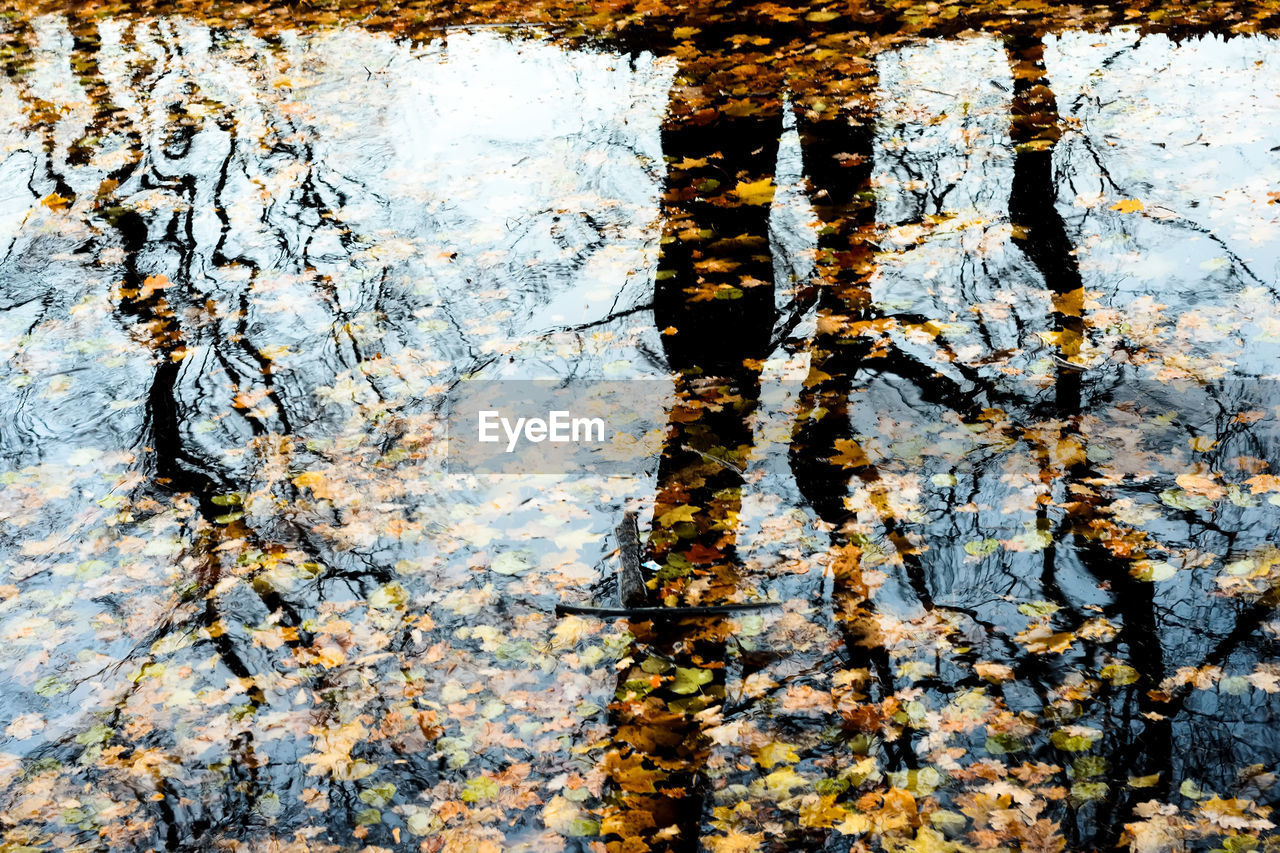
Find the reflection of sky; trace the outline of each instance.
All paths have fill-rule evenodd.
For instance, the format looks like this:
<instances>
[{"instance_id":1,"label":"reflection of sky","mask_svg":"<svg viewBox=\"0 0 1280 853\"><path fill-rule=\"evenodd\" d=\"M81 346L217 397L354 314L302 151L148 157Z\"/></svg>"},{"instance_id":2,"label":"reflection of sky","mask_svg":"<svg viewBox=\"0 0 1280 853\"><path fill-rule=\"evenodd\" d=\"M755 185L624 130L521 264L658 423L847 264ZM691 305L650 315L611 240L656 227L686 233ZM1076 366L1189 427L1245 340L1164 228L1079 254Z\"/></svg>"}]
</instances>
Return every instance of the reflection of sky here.
<instances>
[{"instance_id":1,"label":"reflection of sky","mask_svg":"<svg viewBox=\"0 0 1280 853\"><path fill-rule=\"evenodd\" d=\"M285 38L277 55L249 37L220 48L192 21L169 20L128 31L120 21L104 23L101 68L114 98L142 130L149 168L197 172L196 254L208 292L232 300L247 286L254 347L289 347L277 364L283 396L309 411L313 392L363 394L335 373L334 311L366 323L379 299L401 300L404 310L369 343L422 373L399 388L411 394L502 355L488 375L653 375L661 341L645 311L580 332L560 330L646 303L654 268L661 165L658 128L673 67L670 61L561 50L549 44L465 32L419 47L354 30ZM1069 127L1055 157L1062 184L1056 202L1077 248L1086 285L1104 309L1135 313L1147 325L1131 332L1145 343L1210 355L1225 350L1242 371L1270 371L1279 324L1270 290L1277 268L1277 208L1267 202L1280 171L1270 145L1277 83L1272 41L1255 38L1187 42L1117 34L1073 34L1048 40L1048 72ZM879 57L880 125L876 151L879 218L889 230L874 292L890 310L910 309L941 321L958 357L980 364L1001 348L1016 348L1007 364L1033 374L1052 367L1036 335L1049 327L1049 303L1034 269L1009 242L1006 202L1012 171L1007 131L1011 83L1002 45L974 38L904 47ZM0 244L9 248L0 279L19 305L0 316L9 373L2 433L14 459L132 445L140 425L149 359L103 307L113 268L84 268L35 201L52 191L13 82L0 81L7 155L0 163ZM788 130L780 156L774 230L780 304L806 268L811 243L797 138ZM92 113L69 67L70 36L56 17L41 20L31 94L66 106L52 143L56 162ZM232 153L227 132L207 122L196 134L186 161L166 161L162 144L168 106L192 86L230 109L241 137ZM225 155L235 161L218 198L229 220L223 253L254 259L264 272L246 286L245 272L212 265L214 168ZM125 140L110 137L87 167L54 163L78 191L90 190L117 164ZM344 246L338 230L296 205L305 174L355 242ZM304 248L309 265L333 284L332 302L289 268ZM40 321L42 285L72 322ZM148 88L129 85L140 59L160 62ZM163 205L163 194L125 186L135 204ZM112 363L101 383L81 380L84 367ZM1108 209L1126 197L1144 202L1141 214ZM907 338L903 348L926 360L932 348ZM200 429L196 441L239 440ZM205 418L227 402L213 391ZM1176 329L1158 327L1157 303ZM101 352L65 346L92 339Z\"/></svg>"},{"instance_id":2,"label":"reflection of sky","mask_svg":"<svg viewBox=\"0 0 1280 853\"><path fill-rule=\"evenodd\" d=\"M1048 40L1046 66L1066 127L1054 157L1059 189L1056 201L1078 256L1085 285L1118 323L1133 320L1130 340L1168 350L1161 364L1183 354L1204 359L1191 367L1236 364L1245 375L1274 372L1275 290L1280 210L1267 202L1280 171L1274 152L1276 119L1274 43L1266 39L1201 40L1175 45L1164 38L1115 34L1072 34ZM877 154L882 222L893 227L885 247L901 253L884 261L876 286L877 299L893 308L909 308L949 323L946 337L963 360L979 363L1004 346L1023 348L1008 364L1031 375L1051 369L1036 335L1047 328L1049 304L1037 274L1009 243L1005 207L1012 175L1007 133L1010 80L1001 44L976 39L904 49L881 60L883 127ZM1125 342L1107 332L1106 313L1098 313L1094 358ZM922 216L950 217L920 239ZM1115 203L1135 199L1144 205L1138 213L1113 210ZM1249 348L1222 330L1245 334Z\"/></svg>"},{"instance_id":3,"label":"reflection of sky","mask_svg":"<svg viewBox=\"0 0 1280 853\"><path fill-rule=\"evenodd\" d=\"M1207 38L1174 45L1163 36L1067 35L1051 43L1047 56L1062 112L1079 121L1080 131L1065 137L1061 170L1065 179L1059 202L1067 212L1081 256L1087 286L1102 292L1105 305L1124 305L1147 294L1173 317L1190 308L1170 343L1195 354L1227 351L1245 375L1275 374L1276 286L1280 265L1280 209L1268 198L1280 179L1280 159L1273 149L1280 143L1280 70L1274 41L1263 38ZM1139 215L1109 211L1113 199L1138 198L1146 209ZM1222 341L1222 337L1244 336L1243 349Z\"/></svg>"},{"instance_id":4,"label":"reflection of sky","mask_svg":"<svg viewBox=\"0 0 1280 853\"><path fill-rule=\"evenodd\" d=\"M161 115L125 83L129 50L159 57L161 40L178 39L186 52L156 84L153 100L181 97L183 79L235 109L244 130L268 132L282 103L302 104L300 126L314 134L310 153L342 197L342 219L367 245L354 261L321 226L309 236L319 270L334 274L343 306L359 309L368 281L387 268L409 277L431 306L404 341L437 348L445 360L483 357L531 334L515 351L525 373L565 370L563 347L535 339L546 330L598 320L611 310L645 303L653 267L660 164L658 121L673 68L668 61L561 50L548 44L467 32L418 48L353 30L306 38L288 36L280 75L252 73L243 62L212 49L198 26L177 20L131 35L110 22L104 29L104 69L122 106L138 112L152 142L160 138ZM1271 287L1278 268L1277 212L1267 198L1280 172L1267 135L1276 106L1272 43L1265 39L1203 40L1175 46L1159 35L1142 40L1121 33L1072 35L1049 40L1049 74L1070 127L1057 156L1063 184L1058 201L1079 250L1087 285L1110 307L1149 293L1175 312L1191 297L1212 314L1212 293ZM1002 224L1012 164L1007 142L1008 69L1000 44L976 39L907 47L880 57L882 127L876 152L881 222L894 227L885 248L907 250L885 261L875 292L889 307L912 307L946 320L958 354L976 361L1007 345L1034 349L1047 307L1033 271L1010 248ZM289 190L285 165L261 155L228 184L231 244L270 266L280 248L262 226L291 216L288 206L262 209L259 192ZM32 93L74 108L55 136L66 146L88 107L66 60L71 39L55 17L42 20ZM44 190L20 121L9 122L0 211L0 245L13 243L35 198L23 185ZM784 191L778 204L779 274L804 270L803 198ZM652 371L633 344L660 349L641 315L626 325L632 344L612 353L612 372ZM325 328L324 314L306 310L307 294L280 284L298 307L282 311L314 334ZM15 116L23 106L8 82L0 87L0 108ZM1147 209L1137 216L1108 210L1120 198L1138 198ZM93 187L101 169L71 175L78 190ZM793 142L784 145L781 172L797 172ZM925 217L950 218L920 239L917 226ZM1274 333L1272 311L1259 301L1265 333ZM217 224L206 212L196 230L210 234ZM225 143L207 130L209 157Z\"/></svg>"}]
</instances>

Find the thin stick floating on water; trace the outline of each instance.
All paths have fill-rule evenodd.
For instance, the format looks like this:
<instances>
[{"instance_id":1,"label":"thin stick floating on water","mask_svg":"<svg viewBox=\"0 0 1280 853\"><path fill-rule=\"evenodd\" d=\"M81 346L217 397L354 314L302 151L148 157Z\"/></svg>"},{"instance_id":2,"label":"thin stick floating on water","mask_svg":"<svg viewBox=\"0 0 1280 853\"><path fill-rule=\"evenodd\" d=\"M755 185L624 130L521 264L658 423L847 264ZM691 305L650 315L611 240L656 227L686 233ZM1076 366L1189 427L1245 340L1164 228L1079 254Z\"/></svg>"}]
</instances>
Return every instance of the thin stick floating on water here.
<instances>
[{"instance_id":1,"label":"thin stick floating on water","mask_svg":"<svg viewBox=\"0 0 1280 853\"><path fill-rule=\"evenodd\" d=\"M570 615L590 615L606 617L642 617L662 619L673 619L693 616L718 615L777 607L781 606L781 602L771 602L748 603L701 606L671 607L637 607L633 608L615 607L600 607L580 605L562 604L557 605L555 611L557 616Z\"/></svg>"}]
</instances>

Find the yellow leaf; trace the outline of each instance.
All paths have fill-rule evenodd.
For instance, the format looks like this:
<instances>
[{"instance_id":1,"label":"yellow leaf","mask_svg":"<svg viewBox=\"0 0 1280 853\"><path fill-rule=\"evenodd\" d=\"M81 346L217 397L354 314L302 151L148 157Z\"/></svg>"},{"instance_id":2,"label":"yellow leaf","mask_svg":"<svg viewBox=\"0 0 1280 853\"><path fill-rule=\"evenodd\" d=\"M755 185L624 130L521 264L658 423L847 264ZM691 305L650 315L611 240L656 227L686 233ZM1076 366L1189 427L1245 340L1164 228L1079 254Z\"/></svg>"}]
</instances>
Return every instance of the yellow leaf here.
<instances>
[{"instance_id":1,"label":"yellow leaf","mask_svg":"<svg viewBox=\"0 0 1280 853\"><path fill-rule=\"evenodd\" d=\"M561 619L553 633L551 642L553 650L559 651L573 647L585 636L592 633L593 623L578 616L569 615Z\"/></svg>"},{"instance_id":2,"label":"yellow leaf","mask_svg":"<svg viewBox=\"0 0 1280 853\"><path fill-rule=\"evenodd\" d=\"M830 375L820 370L815 367L810 370L803 383L804 387L813 387L825 381L834 378Z\"/></svg>"},{"instance_id":3,"label":"yellow leaf","mask_svg":"<svg viewBox=\"0 0 1280 853\"><path fill-rule=\"evenodd\" d=\"M774 195L775 187L772 178L765 178L758 181L740 181L732 192L743 204L752 205L767 205L772 203Z\"/></svg>"},{"instance_id":4,"label":"yellow leaf","mask_svg":"<svg viewBox=\"0 0 1280 853\"><path fill-rule=\"evenodd\" d=\"M709 848L715 853L753 853L761 848L764 840L764 832L746 833L736 829L729 829L725 835L709 835L705 840Z\"/></svg>"},{"instance_id":5,"label":"yellow leaf","mask_svg":"<svg viewBox=\"0 0 1280 853\"><path fill-rule=\"evenodd\" d=\"M62 196L55 192L50 194L42 199L40 203L47 208L53 211L60 211L65 209L70 201L70 199Z\"/></svg>"},{"instance_id":6,"label":"yellow leaf","mask_svg":"<svg viewBox=\"0 0 1280 853\"><path fill-rule=\"evenodd\" d=\"M1125 664L1110 664L1102 668L1101 673L1102 677L1110 681L1113 686L1122 686L1135 683L1139 680L1141 674L1134 668Z\"/></svg>"},{"instance_id":7,"label":"yellow leaf","mask_svg":"<svg viewBox=\"0 0 1280 853\"><path fill-rule=\"evenodd\" d=\"M1112 205L1109 209L1123 213L1129 213L1144 211L1144 205L1140 200L1134 199L1124 199Z\"/></svg>"},{"instance_id":8,"label":"yellow leaf","mask_svg":"<svg viewBox=\"0 0 1280 853\"><path fill-rule=\"evenodd\" d=\"M293 483L300 488L310 488L317 499L326 500L334 499L338 495L337 491L324 473L319 471L307 471L293 478Z\"/></svg>"},{"instance_id":9,"label":"yellow leaf","mask_svg":"<svg viewBox=\"0 0 1280 853\"><path fill-rule=\"evenodd\" d=\"M836 795L826 795L817 797L808 796L804 797L799 811L799 824L804 827L815 827L824 828L829 827L842 820L848 815L847 809L835 803Z\"/></svg>"},{"instance_id":10,"label":"yellow leaf","mask_svg":"<svg viewBox=\"0 0 1280 853\"><path fill-rule=\"evenodd\" d=\"M835 448L837 455L828 459L844 468L858 468L865 467L871 463L856 440L841 439L835 442Z\"/></svg>"},{"instance_id":11,"label":"yellow leaf","mask_svg":"<svg viewBox=\"0 0 1280 853\"><path fill-rule=\"evenodd\" d=\"M773 772L764 777L764 782L767 789L772 795L779 799L784 799L790 796L793 788L807 786L808 782L791 767L787 767Z\"/></svg>"},{"instance_id":12,"label":"yellow leaf","mask_svg":"<svg viewBox=\"0 0 1280 853\"><path fill-rule=\"evenodd\" d=\"M1200 495L1211 500L1216 500L1226 495L1226 490L1212 478L1201 474L1185 473L1176 477L1177 484L1185 491L1191 494Z\"/></svg>"},{"instance_id":13,"label":"yellow leaf","mask_svg":"<svg viewBox=\"0 0 1280 853\"><path fill-rule=\"evenodd\" d=\"M668 528L682 522L693 522L693 516L699 511L700 507L692 505L683 505L671 509L661 514L658 518L658 526L664 528Z\"/></svg>"},{"instance_id":14,"label":"yellow leaf","mask_svg":"<svg viewBox=\"0 0 1280 853\"><path fill-rule=\"evenodd\" d=\"M1014 680L1014 671L1009 665L985 662L981 662L974 665L974 669L976 674L985 679L997 683Z\"/></svg>"},{"instance_id":15,"label":"yellow leaf","mask_svg":"<svg viewBox=\"0 0 1280 853\"><path fill-rule=\"evenodd\" d=\"M866 833L871 830L871 821L866 815L859 813L850 813L844 820L834 826L841 834L848 835L858 835Z\"/></svg>"},{"instance_id":16,"label":"yellow leaf","mask_svg":"<svg viewBox=\"0 0 1280 853\"><path fill-rule=\"evenodd\" d=\"M260 349L259 354L270 361L276 360L293 353L287 345L271 345Z\"/></svg>"},{"instance_id":17,"label":"yellow leaf","mask_svg":"<svg viewBox=\"0 0 1280 853\"><path fill-rule=\"evenodd\" d=\"M793 745L783 742L775 741L761 748L756 755L756 761L766 769L771 769L779 763L794 763L799 761L799 757L795 751Z\"/></svg>"},{"instance_id":18,"label":"yellow leaf","mask_svg":"<svg viewBox=\"0 0 1280 853\"><path fill-rule=\"evenodd\" d=\"M1175 576L1177 572L1176 568L1167 562L1147 559L1142 559L1134 562L1129 573L1139 580L1155 582L1167 580Z\"/></svg>"}]
</instances>

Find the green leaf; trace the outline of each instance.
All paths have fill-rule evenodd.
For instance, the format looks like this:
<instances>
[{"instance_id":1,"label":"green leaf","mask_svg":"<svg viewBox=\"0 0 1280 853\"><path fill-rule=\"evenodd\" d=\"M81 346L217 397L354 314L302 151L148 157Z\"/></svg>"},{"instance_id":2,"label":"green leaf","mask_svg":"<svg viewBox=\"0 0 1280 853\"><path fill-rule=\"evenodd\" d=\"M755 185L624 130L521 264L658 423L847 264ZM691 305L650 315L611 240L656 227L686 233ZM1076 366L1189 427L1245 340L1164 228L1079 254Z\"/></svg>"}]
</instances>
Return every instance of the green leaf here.
<instances>
[{"instance_id":1,"label":"green leaf","mask_svg":"<svg viewBox=\"0 0 1280 853\"><path fill-rule=\"evenodd\" d=\"M1054 731L1050 737L1052 744L1059 749L1064 751L1077 752L1089 749L1102 735L1101 731L1081 726L1072 726Z\"/></svg>"},{"instance_id":2,"label":"green leaf","mask_svg":"<svg viewBox=\"0 0 1280 853\"><path fill-rule=\"evenodd\" d=\"M71 689L71 685L56 676L45 676L36 681L33 688L35 693L43 697L50 698L65 692Z\"/></svg>"},{"instance_id":3,"label":"green leaf","mask_svg":"<svg viewBox=\"0 0 1280 853\"><path fill-rule=\"evenodd\" d=\"M659 674L664 672L671 668L670 663L656 656L649 656L644 659L640 665L641 670L650 674Z\"/></svg>"},{"instance_id":4,"label":"green leaf","mask_svg":"<svg viewBox=\"0 0 1280 853\"><path fill-rule=\"evenodd\" d=\"M376 808L382 808L394 798L396 791L396 786L389 781L366 789L360 792L359 799L363 802Z\"/></svg>"},{"instance_id":5,"label":"green leaf","mask_svg":"<svg viewBox=\"0 0 1280 853\"><path fill-rule=\"evenodd\" d=\"M699 692L701 686L711 681L713 677L712 673L709 669L676 667L674 682L671 688L672 692L679 694L686 695Z\"/></svg>"},{"instance_id":6,"label":"green leaf","mask_svg":"<svg viewBox=\"0 0 1280 853\"><path fill-rule=\"evenodd\" d=\"M496 798L499 792L499 786L493 779L481 776L468 780L460 798L465 802L473 803Z\"/></svg>"},{"instance_id":7,"label":"green leaf","mask_svg":"<svg viewBox=\"0 0 1280 853\"><path fill-rule=\"evenodd\" d=\"M1123 686L1137 682L1141 674L1134 668L1125 664L1111 664L1102 668L1100 675L1114 686Z\"/></svg>"},{"instance_id":8,"label":"green leaf","mask_svg":"<svg viewBox=\"0 0 1280 853\"><path fill-rule=\"evenodd\" d=\"M494 558L490 566L491 570L499 574L511 576L521 575L529 571L535 565L535 558L532 552L527 550L505 551Z\"/></svg>"},{"instance_id":9,"label":"green leaf","mask_svg":"<svg viewBox=\"0 0 1280 853\"><path fill-rule=\"evenodd\" d=\"M1243 676L1236 675L1223 678L1219 684L1219 688L1225 693L1235 696L1240 696L1250 691L1251 685L1247 678Z\"/></svg>"},{"instance_id":10,"label":"green leaf","mask_svg":"<svg viewBox=\"0 0 1280 853\"><path fill-rule=\"evenodd\" d=\"M1014 735L1002 732L991 735L987 738L984 747L989 754L1000 755L1022 751L1027 748L1025 743Z\"/></svg>"},{"instance_id":11,"label":"green leaf","mask_svg":"<svg viewBox=\"0 0 1280 853\"><path fill-rule=\"evenodd\" d=\"M583 818L579 818L572 821L568 828L566 834L573 837L594 836L600 834L600 826L599 822L592 820Z\"/></svg>"},{"instance_id":12,"label":"green leaf","mask_svg":"<svg viewBox=\"0 0 1280 853\"><path fill-rule=\"evenodd\" d=\"M90 746L103 743L114 735L114 730L102 723L98 723L75 737L75 741L80 744L86 746Z\"/></svg>"},{"instance_id":13,"label":"green leaf","mask_svg":"<svg viewBox=\"0 0 1280 853\"><path fill-rule=\"evenodd\" d=\"M1167 505L1174 508L1189 511L1202 510L1211 507L1214 502L1210 499L1202 495L1192 495L1179 488L1171 488L1160 492L1160 500Z\"/></svg>"},{"instance_id":14,"label":"green leaf","mask_svg":"<svg viewBox=\"0 0 1280 853\"><path fill-rule=\"evenodd\" d=\"M1077 779L1085 779L1102 775L1108 769L1109 763L1102 755L1082 755L1074 761L1071 768L1073 777Z\"/></svg>"},{"instance_id":15,"label":"green leaf","mask_svg":"<svg viewBox=\"0 0 1280 853\"><path fill-rule=\"evenodd\" d=\"M1102 799L1108 794L1108 784L1101 782L1081 782L1073 785L1070 792L1072 800L1078 804Z\"/></svg>"},{"instance_id":16,"label":"green leaf","mask_svg":"<svg viewBox=\"0 0 1280 853\"><path fill-rule=\"evenodd\" d=\"M1037 551L1042 550L1052 544L1053 540L1052 534L1046 530L1030 529L1011 538L1008 543L1013 550L1024 551Z\"/></svg>"},{"instance_id":17,"label":"green leaf","mask_svg":"<svg viewBox=\"0 0 1280 853\"><path fill-rule=\"evenodd\" d=\"M274 793L267 793L258 798L254 805L254 810L263 816L269 818L277 818L283 811L283 805L278 794Z\"/></svg>"},{"instance_id":18,"label":"green leaf","mask_svg":"<svg viewBox=\"0 0 1280 853\"><path fill-rule=\"evenodd\" d=\"M966 553L972 556L981 558L989 555L995 552L999 546L998 540L990 538L979 540L975 540L965 543L963 547Z\"/></svg>"}]
</instances>

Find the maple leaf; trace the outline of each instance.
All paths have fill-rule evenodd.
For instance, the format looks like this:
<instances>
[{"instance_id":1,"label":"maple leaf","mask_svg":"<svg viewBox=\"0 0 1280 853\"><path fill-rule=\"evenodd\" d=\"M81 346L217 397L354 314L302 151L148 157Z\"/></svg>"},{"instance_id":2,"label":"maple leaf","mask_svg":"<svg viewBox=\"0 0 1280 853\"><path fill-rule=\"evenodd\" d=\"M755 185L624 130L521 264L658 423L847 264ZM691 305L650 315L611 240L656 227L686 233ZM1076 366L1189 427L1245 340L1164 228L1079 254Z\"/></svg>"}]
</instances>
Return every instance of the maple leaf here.
<instances>
[{"instance_id":1,"label":"maple leaf","mask_svg":"<svg viewBox=\"0 0 1280 853\"><path fill-rule=\"evenodd\" d=\"M994 683L999 683L1013 680L1015 674L1013 668L1007 665L988 662L979 662L974 665L974 670L976 674L985 679Z\"/></svg>"},{"instance_id":2,"label":"maple leaf","mask_svg":"<svg viewBox=\"0 0 1280 853\"><path fill-rule=\"evenodd\" d=\"M751 205L767 205L772 203L775 193L775 186L772 178L765 178L755 181L740 181L732 191L734 195L742 204Z\"/></svg>"},{"instance_id":3,"label":"maple leaf","mask_svg":"<svg viewBox=\"0 0 1280 853\"><path fill-rule=\"evenodd\" d=\"M301 488L309 488L316 498L323 500L333 500L339 497L339 491L324 472L318 471L308 471L294 477L292 481L295 485Z\"/></svg>"},{"instance_id":4,"label":"maple leaf","mask_svg":"<svg viewBox=\"0 0 1280 853\"><path fill-rule=\"evenodd\" d=\"M1017 639L1025 645L1031 653L1064 653L1069 650L1076 638L1073 632L1054 632L1046 620L1017 635Z\"/></svg>"},{"instance_id":5,"label":"maple leaf","mask_svg":"<svg viewBox=\"0 0 1280 853\"><path fill-rule=\"evenodd\" d=\"M1275 693L1280 692L1280 668L1273 665L1259 665L1256 671L1245 677L1254 687L1267 693Z\"/></svg>"},{"instance_id":6,"label":"maple leaf","mask_svg":"<svg viewBox=\"0 0 1280 853\"><path fill-rule=\"evenodd\" d=\"M843 468L860 468L868 466L870 462L868 458L857 441L849 439L839 439L834 442L835 456L829 457L830 461L839 465Z\"/></svg>"},{"instance_id":7,"label":"maple leaf","mask_svg":"<svg viewBox=\"0 0 1280 853\"><path fill-rule=\"evenodd\" d=\"M1245 483L1249 485L1252 494L1258 494L1276 491L1280 491L1280 476L1265 474L1260 474L1245 480Z\"/></svg>"},{"instance_id":8,"label":"maple leaf","mask_svg":"<svg viewBox=\"0 0 1280 853\"><path fill-rule=\"evenodd\" d=\"M799 758L792 744L776 741L768 744L758 750L756 754L756 762L766 769L771 769L776 765L783 762L790 763L798 762Z\"/></svg>"},{"instance_id":9,"label":"maple leaf","mask_svg":"<svg viewBox=\"0 0 1280 853\"><path fill-rule=\"evenodd\" d=\"M619 750L611 750L606 754L601 766L612 782L622 791L641 794L656 792L655 784L665 778L665 774L659 770L652 770L645 767L642 757L636 754L623 755Z\"/></svg>"},{"instance_id":10,"label":"maple leaf","mask_svg":"<svg viewBox=\"0 0 1280 853\"><path fill-rule=\"evenodd\" d=\"M595 835L599 829L599 823L589 819L585 810L578 804L561 795L555 795L542 808L542 818L545 826L558 834L572 837Z\"/></svg>"},{"instance_id":11,"label":"maple leaf","mask_svg":"<svg viewBox=\"0 0 1280 853\"><path fill-rule=\"evenodd\" d=\"M1129 213L1144 211L1144 205L1140 200L1134 199L1125 199L1117 202L1108 209L1123 213Z\"/></svg>"},{"instance_id":12,"label":"maple leaf","mask_svg":"<svg viewBox=\"0 0 1280 853\"><path fill-rule=\"evenodd\" d=\"M164 275L155 275L147 276L143 282L143 286L139 291L137 298L140 301L145 301L149 299L157 292L172 286L172 282Z\"/></svg>"},{"instance_id":13,"label":"maple leaf","mask_svg":"<svg viewBox=\"0 0 1280 853\"><path fill-rule=\"evenodd\" d=\"M788 766L766 775L763 780L767 790L778 799L784 799L790 796L792 790L798 787L805 787L809 785L809 781L797 773L793 767Z\"/></svg>"},{"instance_id":14,"label":"maple leaf","mask_svg":"<svg viewBox=\"0 0 1280 853\"><path fill-rule=\"evenodd\" d=\"M309 775L331 775L337 780L354 781L376 772L377 767L367 762L352 759L350 753L355 744L363 740L369 732L358 720L331 727L313 727L309 732L315 736L315 751L298 759L301 763L311 765Z\"/></svg>"},{"instance_id":15,"label":"maple leaf","mask_svg":"<svg viewBox=\"0 0 1280 853\"><path fill-rule=\"evenodd\" d=\"M675 507L660 514L658 518L658 525L663 528L669 528L678 523L687 522L693 522L695 514L700 511L701 507L693 505L683 505Z\"/></svg>"},{"instance_id":16,"label":"maple leaf","mask_svg":"<svg viewBox=\"0 0 1280 853\"><path fill-rule=\"evenodd\" d=\"M753 853L762 847L764 840L764 832L750 833L743 832L737 829L732 828L722 835L717 834L706 837L703 842L715 853Z\"/></svg>"},{"instance_id":17,"label":"maple leaf","mask_svg":"<svg viewBox=\"0 0 1280 853\"><path fill-rule=\"evenodd\" d=\"M42 198L40 204L52 211L58 212L66 209L71 199L54 192Z\"/></svg>"}]
</instances>

